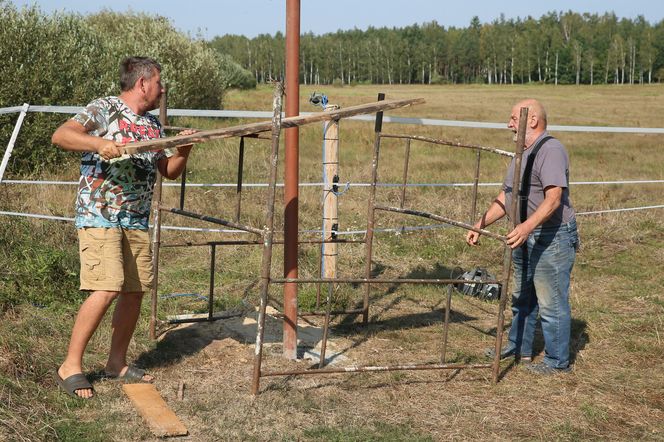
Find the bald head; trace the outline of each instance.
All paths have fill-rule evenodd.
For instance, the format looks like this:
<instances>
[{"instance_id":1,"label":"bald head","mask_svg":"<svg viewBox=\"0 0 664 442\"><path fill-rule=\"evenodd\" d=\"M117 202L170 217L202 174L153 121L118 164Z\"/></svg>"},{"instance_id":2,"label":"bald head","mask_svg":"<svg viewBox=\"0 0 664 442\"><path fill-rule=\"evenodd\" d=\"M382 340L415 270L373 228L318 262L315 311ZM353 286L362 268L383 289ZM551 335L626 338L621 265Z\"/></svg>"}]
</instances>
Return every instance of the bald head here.
<instances>
[{"instance_id":1,"label":"bald head","mask_svg":"<svg viewBox=\"0 0 664 442\"><path fill-rule=\"evenodd\" d=\"M529 147L547 128L547 117L545 109L540 102L535 99L526 99L517 103L512 109L511 115L508 124L508 128L514 132L514 141L516 141L519 124L521 108L528 108L528 120L526 126L525 148Z\"/></svg>"},{"instance_id":2,"label":"bald head","mask_svg":"<svg viewBox=\"0 0 664 442\"><path fill-rule=\"evenodd\" d=\"M528 107L528 114L529 118L537 117L539 123L542 127L542 129L546 129L547 125L547 117L546 112L544 108L540 102L535 99L525 99L515 105L519 110L524 107Z\"/></svg>"}]
</instances>

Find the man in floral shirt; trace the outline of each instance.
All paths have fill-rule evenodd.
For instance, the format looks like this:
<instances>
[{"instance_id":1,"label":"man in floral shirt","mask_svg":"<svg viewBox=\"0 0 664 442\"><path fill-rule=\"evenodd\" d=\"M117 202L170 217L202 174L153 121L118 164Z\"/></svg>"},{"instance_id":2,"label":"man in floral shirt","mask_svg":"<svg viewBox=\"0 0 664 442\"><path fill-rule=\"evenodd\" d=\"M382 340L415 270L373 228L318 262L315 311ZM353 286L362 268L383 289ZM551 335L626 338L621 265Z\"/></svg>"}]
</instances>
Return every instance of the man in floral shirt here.
<instances>
[{"instance_id":1,"label":"man in floral shirt","mask_svg":"<svg viewBox=\"0 0 664 442\"><path fill-rule=\"evenodd\" d=\"M106 97L95 100L56 130L51 141L65 150L81 152L80 178L76 204L76 226L78 230L81 265L81 290L89 291L90 295L81 306L74 325L66 359L55 374L56 381L70 395L87 399L94 395L93 387L82 373L82 358L88 342L112 302L117 299L113 317L111 346L105 370L107 376L120 378L126 381L152 382L153 377L127 363L126 353L138 319L143 295L153 284L153 272L148 227L151 202L157 170L165 177L175 180L185 167L192 145L182 146L169 156L162 151L146 152L129 156L122 153L125 143L148 140L164 136L160 123L149 111L158 107L163 90L161 82L161 66L155 60L145 57L130 57L122 61L120 68L121 94L117 97Z\"/></svg>"}]
</instances>

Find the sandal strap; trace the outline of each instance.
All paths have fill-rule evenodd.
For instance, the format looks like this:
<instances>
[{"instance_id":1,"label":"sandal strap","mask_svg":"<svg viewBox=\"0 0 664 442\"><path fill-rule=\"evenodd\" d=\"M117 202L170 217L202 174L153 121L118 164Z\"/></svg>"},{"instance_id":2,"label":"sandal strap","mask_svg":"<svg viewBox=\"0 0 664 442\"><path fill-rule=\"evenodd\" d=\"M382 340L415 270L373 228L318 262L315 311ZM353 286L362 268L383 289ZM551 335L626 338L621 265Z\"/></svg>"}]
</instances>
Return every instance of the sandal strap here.
<instances>
[{"instance_id":1,"label":"sandal strap","mask_svg":"<svg viewBox=\"0 0 664 442\"><path fill-rule=\"evenodd\" d=\"M145 370L129 365L126 371L121 377L124 380L136 381L140 381L142 380L144 375L145 375Z\"/></svg>"},{"instance_id":2,"label":"sandal strap","mask_svg":"<svg viewBox=\"0 0 664 442\"><path fill-rule=\"evenodd\" d=\"M62 385L64 389L68 392L75 394L76 390L90 389L94 390L92 385L82 373L78 373L68 377L62 381Z\"/></svg>"}]
</instances>

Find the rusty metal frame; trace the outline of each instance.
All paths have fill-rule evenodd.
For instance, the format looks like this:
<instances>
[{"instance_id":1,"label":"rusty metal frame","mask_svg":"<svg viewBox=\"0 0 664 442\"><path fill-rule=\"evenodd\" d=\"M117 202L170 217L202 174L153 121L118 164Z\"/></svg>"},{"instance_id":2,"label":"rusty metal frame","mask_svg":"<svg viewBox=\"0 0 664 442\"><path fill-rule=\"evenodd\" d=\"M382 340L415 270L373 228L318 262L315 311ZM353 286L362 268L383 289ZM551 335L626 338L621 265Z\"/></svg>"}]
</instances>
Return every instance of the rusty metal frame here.
<instances>
[{"instance_id":1,"label":"rusty metal frame","mask_svg":"<svg viewBox=\"0 0 664 442\"><path fill-rule=\"evenodd\" d=\"M194 318L184 318L161 322L157 318L157 295L159 275L159 261L160 247L164 246L161 241L161 212L169 212L179 215L226 226L255 234L260 237L260 241L216 242L208 242L203 245L210 247L225 244L262 244L265 248L265 238L267 234L265 230L246 225L239 222L241 208L244 153L244 138L270 139L274 142L274 133L277 122L274 118L271 123L254 123L216 130L201 131L191 135L180 135L167 139L138 142L124 147L125 152L131 154L151 150L158 150L182 145L232 137L240 137L240 149L238 165L238 181L236 193L235 221L217 218L185 210L186 173L183 173L180 189L180 203L178 208L165 208L162 203L162 177L158 175L154 190L152 246L153 254L154 282L151 294L150 338L156 339L158 323L174 323L211 321L228 317L213 314L212 303L209 303L208 319ZM277 132L280 134L282 128L296 128L301 125L364 114L367 110L390 109L422 103L423 98L404 100L393 100L379 106L373 103L350 107L332 112L286 118L278 121L279 128ZM167 120L166 93L163 93L160 105L160 120L164 128L170 130L181 130L187 128L169 126ZM298 241L298 244L306 242L315 243L348 243L361 241L337 240L319 241ZM288 246L289 238L285 230L281 240L271 242ZM272 102L282 111L282 96ZM283 94L283 84L279 83L274 91ZM268 138L259 134L272 130L272 137ZM322 312L307 312L305 315L318 315ZM187 243L176 245L184 247L191 245ZM271 170L277 167L275 163L270 165ZM214 262L211 262L211 271L214 271ZM211 290L215 281L211 278ZM273 204L270 210L274 210ZM275 232L270 233L273 237Z\"/></svg>"},{"instance_id":2,"label":"rusty metal frame","mask_svg":"<svg viewBox=\"0 0 664 442\"><path fill-rule=\"evenodd\" d=\"M372 163L372 178L368 203L367 233L365 239L365 278L269 278L269 267L264 278L256 342L252 386L252 394L256 395L259 391L261 377L384 371L405 370L474 369L491 368L493 382L498 383L500 368L500 351L502 344L504 321L504 312L507 302L512 264L512 253L505 237L482 229L477 229L472 225L441 216L417 210L404 208L411 140L417 140L429 143L475 149L477 153L471 214L473 219L476 211L481 150L508 156L516 156L515 170L519 170L524 146L527 115L527 109L522 107L520 123L517 134L516 153L512 154L500 149L476 145L471 145L419 136L382 134L382 111L376 114L374 149ZM504 246L503 272L500 280L485 280L486 283L500 283L502 287L498 313L495 346L495 356L492 364L445 364L453 284L467 282L463 279L384 279L371 277L371 264L375 219L375 214L378 210L417 216L438 220L456 227L475 231L502 242ZM415 363L386 366L356 366L340 368L324 368L330 315L350 313L346 311L338 312L331 312L332 285L341 283L365 284L363 308L351 312L357 314L362 314L364 325L368 322L370 292L371 284L440 284L447 285L446 306L443 322L443 340L440 364L419 364ZM262 371L262 360L263 334L268 289L269 283L278 284L328 283L328 289L320 357L317 369L276 371ZM403 138L407 140L406 155L403 171L403 180L400 199L400 207L376 205L376 189L378 181L378 167L381 138ZM513 228L516 218L518 198L513 198L510 216ZM518 189L520 185L520 173L514 173L513 189ZM378 100L384 100L384 94L379 94Z\"/></svg>"},{"instance_id":3,"label":"rusty metal frame","mask_svg":"<svg viewBox=\"0 0 664 442\"><path fill-rule=\"evenodd\" d=\"M236 192L235 219L232 221L195 213L185 210L186 180L186 167L182 174L181 179L179 202L179 207L174 208L164 207L162 200L162 176L158 175L154 190L152 243L153 257L154 279L151 295L151 312L149 328L150 337L155 340L158 335L157 326L165 324L171 325L187 323L208 322L240 316L241 312L227 312L215 315L214 308L214 296L215 280L214 276L217 246L228 245L258 245L263 243L264 230L240 223L243 177L245 142L245 137L265 140L270 138L262 137L257 134L248 134L240 137ZM163 321L157 319L158 307L159 255L162 247L190 247L192 246L205 246L210 248L210 271L207 316L203 317L179 316ZM162 212L167 212L220 225L255 234L259 236L261 240L215 241L209 241L204 243L162 244L161 239L161 228ZM160 121L166 130L182 130L190 128L169 126L167 119L167 94L163 93L160 104Z\"/></svg>"},{"instance_id":4,"label":"rusty metal frame","mask_svg":"<svg viewBox=\"0 0 664 442\"><path fill-rule=\"evenodd\" d=\"M158 276L159 247L210 246L210 288L207 317L179 319L168 323L212 321L239 315L215 315L213 311L214 289L214 271L217 246L230 245L263 245L263 253L260 281L260 300L251 393L258 394L261 377L403 370L477 369L492 368L494 383L498 381L500 366L500 350L502 343L505 310L511 273L512 255L505 237L444 216L405 207L409 163L412 141L472 149L477 152L475 168L471 214L471 224L476 212L478 186L482 151L509 156L516 156L516 170L520 170L520 166L525 136L526 109L521 109L521 123L517 133L516 155L500 149L413 135L382 134L382 111L376 114L370 193L368 201L367 232L364 240L302 240L297 243L365 243L365 265L364 278L272 278L270 274L273 244L284 244L284 240L275 240L274 219L279 141L281 130L281 117L283 85L277 84L274 93L268 197L264 228L258 229L240 223L242 172L244 157L244 136L240 142L235 220L231 221L198 214L184 210L185 192L185 177L182 182L179 208L164 208L161 201L161 179L156 183L155 196L153 242L156 280ZM375 218L377 210L437 220L452 226L475 231L504 244L503 274L501 279L480 281L486 283L498 283L502 285L497 322L497 329L495 342L496 356L491 364L446 364L446 356L453 284L464 283L466 279L401 279L372 278L371 271ZM325 355L331 316L345 314L361 314L364 324L368 323L371 284L431 284L447 286L440 364L409 363L386 366L356 366L341 368L325 368ZM281 371L262 371L263 340L268 296L270 284L303 284L307 283L324 284L328 287L324 311L300 312L300 316L324 316L323 333L320 358L317 369ZM202 243L161 244L160 238L161 222L161 212L168 212L226 226L258 235L260 239L244 240L209 241ZM398 207L376 204L376 190L378 182L378 168L382 138L406 139L406 147L401 188ZM362 308L331 311L334 286L341 283L365 284ZM150 327L151 337L156 338L156 282L152 298L152 313ZM514 198L510 210L512 224L516 218L518 198ZM165 99L160 114L162 123L166 125ZM519 189L520 174L514 174L513 188ZM384 100L384 94L379 94L379 101ZM320 297L315 308L320 309Z\"/></svg>"}]
</instances>

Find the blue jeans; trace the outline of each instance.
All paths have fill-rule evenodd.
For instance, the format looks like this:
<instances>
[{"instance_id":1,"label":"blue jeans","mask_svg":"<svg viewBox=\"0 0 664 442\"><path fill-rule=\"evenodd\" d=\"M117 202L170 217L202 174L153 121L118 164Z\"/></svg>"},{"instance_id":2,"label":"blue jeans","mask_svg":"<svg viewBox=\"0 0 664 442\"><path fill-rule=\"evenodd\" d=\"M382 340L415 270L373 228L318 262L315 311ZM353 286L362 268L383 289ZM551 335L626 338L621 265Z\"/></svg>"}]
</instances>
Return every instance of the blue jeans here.
<instances>
[{"instance_id":1,"label":"blue jeans","mask_svg":"<svg viewBox=\"0 0 664 442\"><path fill-rule=\"evenodd\" d=\"M513 318L507 348L524 357L532 356L532 349L538 312L540 316L545 345L544 364L554 368L565 368L569 366L569 351L571 328L571 314L569 298L570 277L579 243L576 222L574 220L556 227L537 228L529 236L525 244L513 251L514 285L512 300Z\"/></svg>"}]
</instances>

